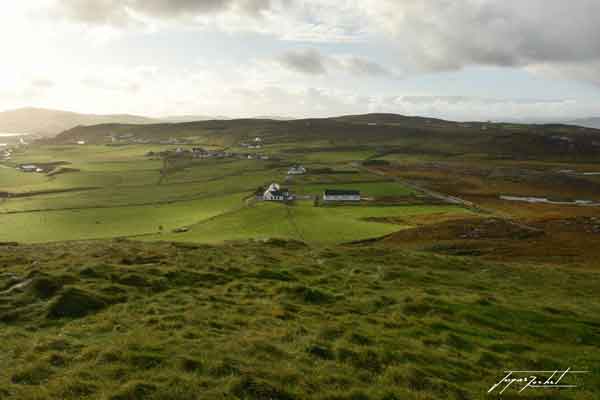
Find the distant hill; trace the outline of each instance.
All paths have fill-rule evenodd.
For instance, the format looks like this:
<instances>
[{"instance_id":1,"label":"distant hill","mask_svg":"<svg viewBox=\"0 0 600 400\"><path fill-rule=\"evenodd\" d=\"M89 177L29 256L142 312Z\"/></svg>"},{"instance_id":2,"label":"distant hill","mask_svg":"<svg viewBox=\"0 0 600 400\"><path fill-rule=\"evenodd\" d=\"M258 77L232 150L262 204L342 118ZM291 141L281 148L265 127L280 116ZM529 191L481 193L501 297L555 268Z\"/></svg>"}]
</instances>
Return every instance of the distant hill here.
<instances>
[{"instance_id":1,"label":"distant hill","mask_svg":"<svg viewBox=\"0 0 600 400\"><path fill-rule=\"evenodd\" d=\"M595 117L593 118L592 118L579 119L568 122L571 124L591 128L600 129L600 117Z\"/></svg>"},{"instance_id":2,"label":"distant hill","mask_svg":"<svg viewBox=\"0 0 600 400\"><path fill-rule=\"evenodd\" d=\"M13 133L27 133L50 137L64 131L80 125L93 125L110 123L143 124L158 122L157 120L140 116L121 114L123 115L105 115L83 114L65 111L36 108L23 108L19 109L0 112L0 132Z\"/></svg>"},{"instance_id":3,"label":"distant hill","mask_svg":"<svg viewBox=\"0 0 600 400\"><path fill-rule=\"evenodd\" d=\"M216 120L169 124L134 125L130 124L108 124L73 128L58 135L51 143L73 143L79 140L98 144L111 143L111 137L122 138L122 142L145 140L160 141L173 138L184 139L192 138L197 142L226 146L233 146L249 138L260 136L268 143L312 143L316 146L323 146L339 148L362 148L374 150L381 156L394 153L409 154L426 154L441 157L463 156L468 154L485 155L490 158L519 159L600 161L600 130L564 124L531 124L447 121L438 119L390 114L366 114L325 118L282 121L270 119L244 119Z\"/></svg>"},{"instance_id":4,"label":"distant hill","mask_svg":"<svg viewBox=\"0 0 600 400\"><path fill-rule=\"evenodd\" d=\"M83 114L67 111L38 108L22 108L14 110L0 112L0 133L24 133L35 134L47 137L51 137L78 126L88 126L104 124L129 124L186 123L200 121L223 120L231 120L226 116L194 115L176 115L159 118L152 118L141 116L125 114L111 114L107 115L89 114ZM251 119L290 120L294 118L277 116L257 116Z\"/></svg>"},{"instance_id":5,"label":"distant hill","mask_svg":"<svg viewBox=\"0 0 600 400\"><path fill-rule=\"evenodd\" d=\"M159 119L161 122L170 123L181 123L202 121L223 120L229 120L236 119L229 117L225 116L191 115L184 115L178 116L176 115L174 116L163 117ZM280 121L291 120L296 119L292 117L279 116L273 115L259 115L250 117L248 119L270 120L276 120Z\"/></svg>"},{"instance_id":6,"label":"distant hill","mask_svg":"<svg viewBox=\"0 0 600 400\"><path fill-rule=\"evenodd\" d=\"M266 119L282 121L288 121L293 120L298 118L286 116L268 115L257 115L259 116L254 116L251 118L256 119Z\"/></svg>"},{"instance_id":7,"label":"distant hill","mask_svg":"<svg viewBox=\"0 0 600 400\"><path fill-rule=\"evenodd\" d=\"M178 116L176 115L174 116L169 116L158 119L154 122L175 123L183 123L199 121L220 120L228 120L231 118L224 116L219 116L197 115L182 115Z\"/></svg>"}]
</instances>

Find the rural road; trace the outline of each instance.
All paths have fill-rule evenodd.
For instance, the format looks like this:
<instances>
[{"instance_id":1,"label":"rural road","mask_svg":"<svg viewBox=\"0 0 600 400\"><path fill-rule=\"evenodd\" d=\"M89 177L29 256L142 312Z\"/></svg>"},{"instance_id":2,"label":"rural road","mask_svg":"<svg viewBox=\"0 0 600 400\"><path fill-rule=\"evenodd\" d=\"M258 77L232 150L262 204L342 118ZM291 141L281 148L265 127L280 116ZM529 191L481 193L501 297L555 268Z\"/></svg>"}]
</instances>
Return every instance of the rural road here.
<instances>
[{"instance_id":1,"label":"rural road","mask_svg":"<svg viewBox=\"0 0 600 400\"><path fill-rule=\"evenodd\" d=\"M358 168L370 173L388 178L398 183L406 186L423 193L433 198L452 204L460 205L468 208L475 209L479 211L485 211L475 204L475 203L456 197L437 192L423 187L414 183L405 180L394 176L390 176L382 172L377 170L373 170L359 165Z\"/></svg>"}]
</instances>

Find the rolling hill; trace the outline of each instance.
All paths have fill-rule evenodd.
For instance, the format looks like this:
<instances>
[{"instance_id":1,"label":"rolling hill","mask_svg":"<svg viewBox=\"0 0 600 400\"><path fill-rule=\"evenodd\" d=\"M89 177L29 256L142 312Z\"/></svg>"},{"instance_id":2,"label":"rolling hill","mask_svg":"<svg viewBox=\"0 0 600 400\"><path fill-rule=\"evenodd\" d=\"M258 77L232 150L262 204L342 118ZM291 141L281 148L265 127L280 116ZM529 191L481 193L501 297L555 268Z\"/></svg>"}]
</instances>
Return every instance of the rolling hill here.
<instances>
[{"instance_id":1,"label":"rolling hill","mask_svg":"<svg viewBox=\"0 0 600 400\"><path fill-rule=\"evenodd\" d=\"M57 136L52 143L71 143L80 140L98 144L107 143L112 135L149 140L158 140L172 138L194 138L206 143L231 146L249 137L260 136L272 144L289 145L300 142L329 147L374 148L378 154L403 153L451 156L470 154L486 155L493 158L533 159L546 158L574 160L600 160L600 130L569 125L553 124L540 125L526 124L470 122L466 123L391 114L367 114L329 118L282 121L269 119L243 119L202 121L172 124L135 125L131 124L108 124L73 128Z\"/></svg>"},{"instance_id":2,"label":"rolling hill","mask_svg":"<svg viewBox=\"0 0 600 400\"><path fill-rule=\"evenodd\" d=\"M585 127L591 128L600 129L600 117L594 117L596 118L591 118L579 119L571 121L569 122L572 124Z\"/></svg>"},{"instance_id":3,"label":"rolling hill","mask_svg":"<svg viewBox=\"0 0 600 400\"><path fill-rule=\"evenodd\" d=\"M22 108L20 109L0 112L0 132L23 133L37 134L43 136L53 136L61 132L79 125L91 125L111 123L145 124L157 121L150 118L139 116L123 114L113 115L80 114L66 111L37 108Z\"/></svg>"},{"instance_id":4,"label":"rolling hill","mask_svg":"<svg viewBox=\"0 0 600 400\"><path fill-rule=\"evenodd\" d=\"M27 107L8 111L0 112L0 132L37 134L46 137L51 137L78 126L87 126L103 124L156 124L161 123L168 124L215 120L231 120L226 116L194 115L173 115L157 118L126 114L110 114L106 115L96 114L84 114L60 110ZM291 120L291 117L269 116L256 116L251 119Z\"/></svg>"}]
</instances>

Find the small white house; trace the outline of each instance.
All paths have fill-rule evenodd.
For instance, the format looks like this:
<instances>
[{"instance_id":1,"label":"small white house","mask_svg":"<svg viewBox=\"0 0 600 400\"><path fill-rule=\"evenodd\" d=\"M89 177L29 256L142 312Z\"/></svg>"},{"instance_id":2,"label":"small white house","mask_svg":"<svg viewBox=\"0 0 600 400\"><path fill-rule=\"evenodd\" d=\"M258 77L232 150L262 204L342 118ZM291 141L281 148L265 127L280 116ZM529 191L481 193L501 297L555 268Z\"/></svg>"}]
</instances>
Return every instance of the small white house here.
<instances>
[{"instance_id":1,"label":"small white house","mask_svg":"<svg viewBox=\"0 0 600 400\"><path fill-rule=\"evenodd\" d=\"M326 201L335 201L352 202L356 202L361 200L361 196L360 191L354 190L343 190L329 189L324 191L323 200Z\"/></svg>"},{"instance_id":2,"label":"small white house","mask_svg":"<svg viewBox=\"0 0 600 400\"><path fill-rule=\"evenodd\" d=\"M40 172L36 170L40 169L35 165L22 165L18 167L19 170L23 172Z\"/></svg>"},{"instance_id":3,"label":"small white house","mask_svg":"<svg viewBox=\"0 0 600 400\"><path fill-rule=\"evenodd\" d=\"M77 143L79 145L84 145L87 143L83 140L78 140Z\"/></svg>"},{"instance_id":4,"label":"small white house","mask_svg":"<svg viewBox=\"0 0 600 400\"><path fill-rule=\"evenodd\" d=\"M301 175L306 173L306 168L300 165L301 166L293 166L289 169L287 174L290 175Z\"/></svg>"},{"instance_id":5,"label":"small white house","mask_svg":"<svg viewBox=\"0 0 600 400\"><path fill-rule=\"evenodd\" d=\"M263 194L263 200L268 201L288 201L293 199L293 197L290 193L288 189L283 189L276 183L272 183L269 187Z\"/></svg>"},{"instance_id":6,"label":"small white house","mask_svg":"<svg viewBox=\"0 0 600 400\"><path fill-rule=\"evenodd\" d=\"M262 143L262 138L258 137L255 137L254 142L257 143Z\"/></svg>"}]
</instances>

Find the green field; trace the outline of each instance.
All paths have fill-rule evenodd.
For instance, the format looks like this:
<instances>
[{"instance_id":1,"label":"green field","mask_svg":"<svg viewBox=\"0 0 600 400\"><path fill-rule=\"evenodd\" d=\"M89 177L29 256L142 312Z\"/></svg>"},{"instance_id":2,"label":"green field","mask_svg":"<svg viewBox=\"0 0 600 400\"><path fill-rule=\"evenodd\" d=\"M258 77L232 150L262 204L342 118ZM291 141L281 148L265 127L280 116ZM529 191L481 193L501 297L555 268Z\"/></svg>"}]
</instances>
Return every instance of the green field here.
<instances>
[{"instance_id":1,"label":"green field","mask_svg":"<svg viewBox=\"0 0 600 400\"><path fill-rule=\"evenodd\" d=\"M165 176L161 175L162 161L145 157L148 151L161 151L160 146L135 145L129 146L55 146L32 146L16 153L12 164L0 169L0 192L11 192L11 197L0 200L0 241L37 242L137 236L143 235L144 240L177 240L216 243L229 240L279 238L292 238L318 244L336 243L382 236L403 228L404 226L366 220L375 217L392 217L444 212L463 213L464 209L433 206L395 207L368 206L354 207L315 207L312 202L298 202L291 206L276 204L256 204L249 207L245 201L257 188L285 180L287 169L285 161L276 162L238 159L188 161L174 165ZM323 170L329 173L295 177L289 183L292 190L298 195L318 195L326 188L354 188L371 197L402 197L416 194L413 190L393 181L383 181L381 177L340 162L347 159L349 152L326 152L332 159L319 159L319 163L308 166L316 171ZM14 167L20 163L63 162L75 171L54 175L18 172ZM172 234L172 229L190 227L188 233Z\"/></svg>"},{"instance_id":2,"label":"green field","mask_svg":"<svg viewBox=\"0 0 600 400\"><path fill-rule=\"evenodd\" d=\"M216 243L228 240L262 239L275 238L298 240L313 244L333 244L382 236L403 228L403 226L378 222L369 222L366 218L389 217L407 217L428 214L467 214L466 209L450 206L350 206L316 207L309 201L303 201L288 205L269 203L260 203L192 226L189 232L178 234L165 235L143 238L147 240L169 240Z\"/></svg>"},{"instance_id":3,"label":"green field","mask_svg":"<svg viewBox=\"0 0 600 400\"><path fill-rule=\"evenodd\" d=\"M242 196L232 195L205 199L173 203L141 206L130 206L51 211L33 212L23 212L0 215L0 242L16 241L27 243L104 238L153 234L170 230L219 215L239 208L242 203Z\"/></svg>"},{"instance_id":4,"label":"green field","mask_svg":"<svg viewBox=\"0 0 600 400\"><path fill-rule=\"evenodd\" d=\"M596 178L583 179L553 172L558 169L593 170L596 155L583 151L591 136L549 127L544 135L570 134L578 144L573 155L563 154L537 130L505 135L512 126L468 130L450 122L381 115L390 122L367 127L374 116L352 116L329 120L293 121L210 121L186 124L142 126L121 125L80 127L46 143L17 148L13 160L0 166L0 400L91 399L96 400L416 400L543 399L596 400L600 391L600 282L598 273L600 208L504 203L497 194L526 191L600 195ZM265 138L265 148L252 153L269 154L270 160L250 160L243 156L206 160L149 158L144 155L176 147L138 144L105 145L112 130L149 139L192 138L196 145L243 153L240 142L259 135ZM590 373L564 379L578 387L562 390L537 388L520 392L517 383L503 394L487 392L508 370L555 371L569 368ZM356 204L327 204L311 199L326 189L359 189L364 199ZM301 197L290 203L262 202L255 196L275 181ZM18 164L63 162L70 171L61 174L23 173L14 169ZM301 163L309 169L306 175L287 177L288 167ZM93 145L66 145L81 137ZM451 204L444 194L467 200ZM562 158L580 161L579 166L561 162ZM501 157L508 152L520 161ZM377 158L388 162L362 163Z\"/></svg>"},{"instance_id":5,"label":"green field","mask_svg":"<svg viewBox=\"0 0 600 400\"><path fill-rule=\"evenodd\" d=\"M413 189L393 181L382 181L378 182L366 182L340 183L336 182L301 185L295 186L291 186L298 194L315 195L322 195L325 189L356 190L361 191L361 196L376 197L400 197L412 195L416 193Z\"/></svg>"}]
</instances>

